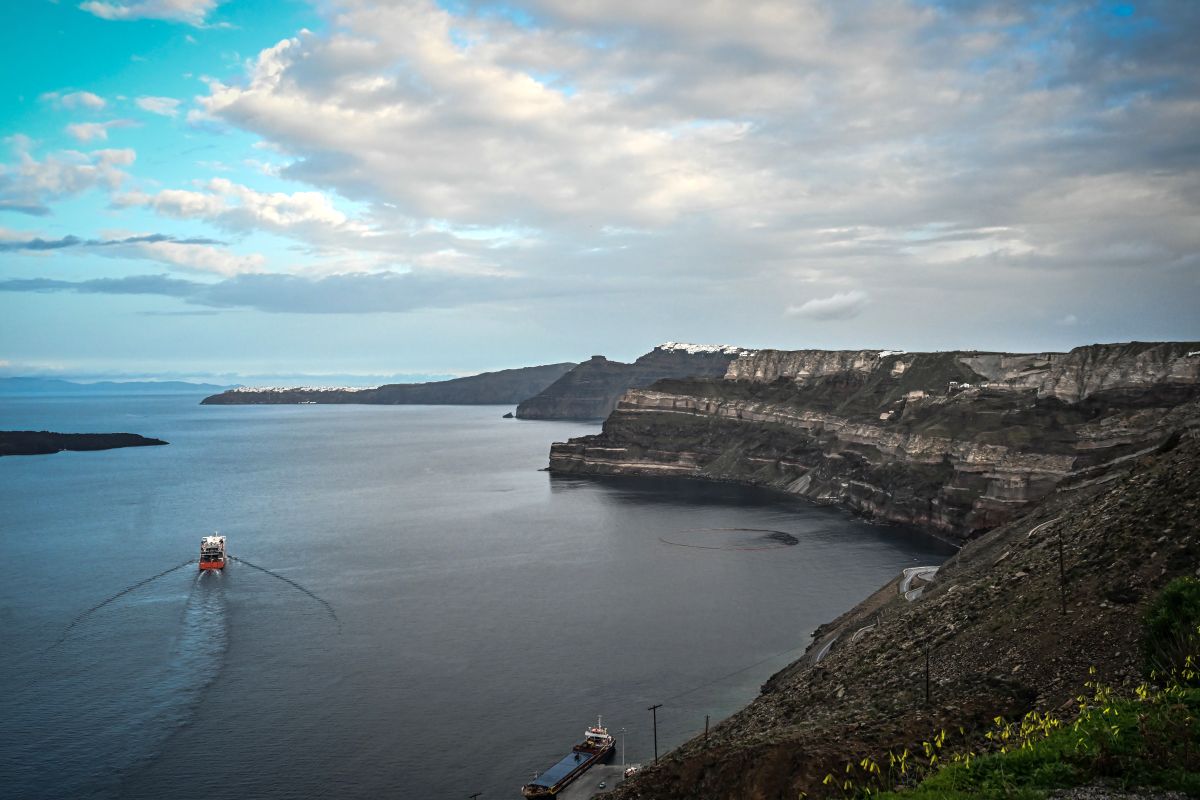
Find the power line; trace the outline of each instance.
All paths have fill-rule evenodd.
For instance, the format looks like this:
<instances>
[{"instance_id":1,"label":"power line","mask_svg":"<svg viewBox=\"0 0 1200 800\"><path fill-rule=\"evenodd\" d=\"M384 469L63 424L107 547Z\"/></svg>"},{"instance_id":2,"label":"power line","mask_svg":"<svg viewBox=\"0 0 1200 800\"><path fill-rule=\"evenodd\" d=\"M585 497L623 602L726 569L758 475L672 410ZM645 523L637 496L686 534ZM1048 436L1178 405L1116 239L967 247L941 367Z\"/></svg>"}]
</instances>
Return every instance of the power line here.
<instances>
[{"instance_id":1,"label":"power line","mask_svg":"<svg viewBox=\"0 0 1200 800\"><path fill-rule=\"evenodd\" d=\"M662 703L669 703L687 695L708 687L780 657L808 647L807 643L766 657L754 663L691 688L665 699Z\"/></svg>"}]
</instances>

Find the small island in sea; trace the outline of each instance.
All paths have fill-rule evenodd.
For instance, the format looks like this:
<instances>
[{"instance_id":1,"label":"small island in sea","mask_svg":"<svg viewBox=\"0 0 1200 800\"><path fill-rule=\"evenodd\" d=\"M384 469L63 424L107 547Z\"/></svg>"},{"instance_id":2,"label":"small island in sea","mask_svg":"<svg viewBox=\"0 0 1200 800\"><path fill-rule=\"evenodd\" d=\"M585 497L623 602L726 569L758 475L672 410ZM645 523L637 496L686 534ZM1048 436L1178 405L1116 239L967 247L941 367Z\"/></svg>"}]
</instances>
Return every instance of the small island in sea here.
<instances>
[{"instance_id":1,"label":"small island in sea","mask_svg":"<svg viewBox=\"0 0 1200 800\"><path fill-rule=\"evenodd\" d=\"M166 445L166 441L130 433L59 433L44 431L0 431L0 457L14 455L40 455L57 453L65 450L74 451L92 451L131 447Z\"/></svg>"}]
</instances>

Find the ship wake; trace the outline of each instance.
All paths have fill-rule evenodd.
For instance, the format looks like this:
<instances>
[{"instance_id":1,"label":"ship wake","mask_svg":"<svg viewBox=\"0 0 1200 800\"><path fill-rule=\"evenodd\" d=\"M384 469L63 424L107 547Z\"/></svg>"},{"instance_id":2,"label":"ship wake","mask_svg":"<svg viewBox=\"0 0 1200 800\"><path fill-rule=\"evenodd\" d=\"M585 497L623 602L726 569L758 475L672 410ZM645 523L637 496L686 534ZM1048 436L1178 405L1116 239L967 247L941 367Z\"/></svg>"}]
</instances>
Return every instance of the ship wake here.
<instances>
[{"instance_id":1,"label":"ship wake","mask_svg":"<svg viewBox=\"0 0 1200 800\"><path fill-rule=\"evenodd\" d=\"M15 730L44 730L40 735L23 737L14 750L17 785L37 786L46 797L123 796L120 783L159 757L175 734L191 723L223 668L229 641L229 618L226 596L227 577L211 570L190 576L162 579L193 561L186 562L124 589L79 615L41 665L39 678L16 691L15 712L10 721ZM59 707L53 726L42 728L39 708ZM155 591L133 591L157 580Z\"/></svg>"},{"instance_id":2,"label":"ship wake","mask_svg":"<svg viewBox=\"0 0 1200 800\"><path fill-rule=\"evenodd\" d=\"M341 629L341 623L331 603L326 600L296 581L278 573L250 562L243 558L229 555L229 559L264 573L286 583L323 606L330 617L338 626L339 633Z\"/></svg>"},{"instance_id":3,"label":"ship wake","mask_svg":"<svg viewBox=\"0 0 1200 800\"><path fill-rule=\"evenodd\" d=\"M52 651L63 643L77 626L85 621L94 614L110 604L146 585L191 564L197 563L195 558L185 561L122 589L77 615L66 627L55 642L47 648L46 652Z\"/></svg>"}]
</instances>

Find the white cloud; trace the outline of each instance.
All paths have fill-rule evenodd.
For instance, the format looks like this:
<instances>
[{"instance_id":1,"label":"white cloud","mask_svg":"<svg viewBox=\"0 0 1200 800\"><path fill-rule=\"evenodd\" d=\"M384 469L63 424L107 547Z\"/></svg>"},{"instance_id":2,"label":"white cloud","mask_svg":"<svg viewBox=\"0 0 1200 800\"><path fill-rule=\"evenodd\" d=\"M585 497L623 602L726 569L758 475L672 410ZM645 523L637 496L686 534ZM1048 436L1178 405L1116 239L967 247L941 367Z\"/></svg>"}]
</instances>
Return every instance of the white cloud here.
<instances>
[{"instance_id":1,"label":"white cloud","mask_svg":"<svg viewBox=\"0 0 1200 800\"><path fill-rule=\"evenodd\" d=\"M167 189L154 194L132 193L117 197L117 204L146 206L171 217L208 220L225 229L242 232L258 229L281 233L294 233L298 230L362 233L366 230L363 224L352 220L336 208L326 194L313 191L263 193L224 178L215 178L202 185L202 191Z\"/></svg>"},{"instance_id":2,"label":"white cloud","mask_svg":"<svg viewBox=\"0 0 1200 800\"><path fill-rule=\"evenodd\" d=\"M158 233L132 233L125 231L102 231L102 238L84 238L72 235L57 238L44 236L30 231L17 231L0 227L0 252L28 257L47 257L64 252L78 252L110 258L151 260L187 272L211 273L225 276L261 272L266 264L266 258L260 254L240 255L229 250L225 242L206 238L180 238Z\"/></svg>"},{"instance_id":3,"label":"white cloud","mask_svg":"<svg viewBox=\"0 0 1200 800\"><path fill-rule=\"evenodd\" d=\"M106 107L107 103L104 98L89 91L77 91L68 93L50 92L41 95L41 99L64 109L73 110L85 109L90 110L100 110Z\"/></svg>"},{"instance_id":4,"label":"white cloud","mask_svg":"<svg viewBox=\"0 0 1200 800\"><path fill-rule=\"evenodd\" d=\"M136 105L140 108L151 113L163 116L174 117L178 116L178 107L181 101L175 98L155 96L141 96L136 99Z\"/></svg>"},{"instance_id":5,"label":"white cloud","mask_svg":"<svg viewBox=\"0 0 1200 800\"><path fill-rule=\"evenodd\" d=\"M669 303L729 330L717 338L751 342L741 331L772 323L762 312L802 293L789 312L812 319L845 317L871 305L861 325L823 327L877 337L918 306L951 337L1021 327L1066 336L1055 321L1087 285L1092 309L1122 307L1132 286L1146 302L1177 302L1180 285L1194 290L1200 265L1200 171L1194 159L1200 122L1200 66L1192 32L1200 22L1200 4L1167 1L1144 8L1141 34L1116 37L1085 4L1060 4L1037 11L1022 3L923 3L912 0L739 0L579 3L562 0L519 0L510 8L531 12L522 23L475 3L322 1L320 33L303 31L250 58L245 72L210 82L206 97L171 108L192 127L247 130L270 155L264 173L296 183L285 192L259 192L252 177L161 187L144 184L120 201L237 232L262 230L289 237L325 271L362 272L392 269L488 280L517 274L548 291L583 285L589 300L618 296L628 324L639 301L652 309ZM1020 295L1036 275L1037 304Z\"/></svg>"},{"instance_id":6,"label":"white cloud","mask_svg":"<svg viewBox=\"0 0 1200 800\"><path fill-rule=\"evenodd\" d=\"M120 119L104 122L69 123L64 130L79 142L89 142L95 140L107 140L109 128L133 127L135 123L129 120Z\"/></svg>"},{"instance_id":7,"label":"white cloud","mask_svg":"<svg viewBox=\"0 0 1200 800\"><path fill-rule=\"evenodd\" d=\"M16 163L0 164L0 211L5 209L38 215L50 213L46 203L77 195L95 188L117 190L129 176L122 168L130 166L137 158L133 149L105 149L83 152L72 150L62 150L49 154L40 160L33 155L33 142L27 136L15 135L6 140L16 155Z\"/></svg>"},{"instance_id":8,"label":"white cloud","mask_svg":"<svg viewBox=\"0 0 1200 800\"><path fill-rule=\"evenodd\" d=\"M107 126L102 123L76 123L70 124L66 127L66 132L79 141L86 142L96 139L107 139Z\"/></svg>"},{"instance_id":9,"label":"white cloud","mask_svg":"<svg viewBox=\"0 0 1200 800\"><path fill-rule=\"evenodd\" d=\"M1064 18L934 9L897 0L869 0L860 6L805 0L578 4L561 0L532 0L535 25L515 25L496 15L453 14L432 1L384 5L333 2L326 35L304 32L261 52L242 82L211 82L203 114L255 132L292 160L282 174L376 206L403 220L443 219L459 225L534 227L574 238L612 227L707 239L709 253L740 249L761 254L756 269L804 261L820 272L864 278L896 264L924 272L980 263L1017 264L1044 257L1083 269L1090 259L1063 247L1063 238L1080 244L1077 212L1035 194L1059 180L1107 174L1172 208L1157 226L1179 231L1195 213L1196 169L1147 171L1138 164L1143 123L1156 130L1155 153L1190 152L1200 104L1167 98L1130 114L1113 109L1129 97L1130 72L1108 74L1111 61L1088 39L1088 19L1076 19L1074 49L1040 58L1025 42L1063 34ZM1146 74L1147 99L1166 73L1191 86L1181 59L1165 59ZM1113 203L1100 214L1106 223L1128 217L1122 194L1105 194ZM822 232L840 226L872 232L831 238ZM1181 54L1187 39L1162 27ZM1136 239L1154 241L1143 215ZM714 271L723 266L706 258L692 267ZM949 234L928 236L929 226L943 223ZM1187 243L1167 247L1178 257ZM597 253L610 243L590 242Z\"/></svg>"},{"instance_id":10,"label":"white cloud","mask_svg":"<svg viewBox=\"0 0 1200 800\"><path fill-rule=\"evenodd\" d=\"M865 307L869 301L868 295L860 290L853 290L846 292L838 292L829 297L817 299L811 299L798 306L790 306L785 310L788 315L804 317L819 320L833 320L848 319L859 315Z\"/></svg>"},{"instance_id":11,"label":"white cloud","mask_svg":"<svg viewBox=\"0 0 1200 800\"><path fill-rule=\"evenodd\" d=\"M493 224L517 217L533 222L663 224L690 210L724 205L734 200L733 187L753 184L756 178L722 163L721 149L736 146L743 123L719 121L707 126L676 125L677 119L650 120L613 107L615 95L568 96L507 61L503 52L465 52L455 43L456 31L453 15L427 2L404 7L361 8L345 16L352 29L326 41L307 33L261 52L245 86L212 83L210 95L200 101L206 114L240 125L263 123L263 133L285 151L310 154L290 167L287 175L355 194L365 191L418 217L450 218L470 224Z\"/></svg>"},{"instance_id":12,"label":"white cloud","mask_svg":"<svg viewBox=\"0 0 1200 800\"><path fill-rule=\"evenodd\" d=\"M221 0L127 0L123 2L100 2L96 0L80 3L79 8L98 17L109 20L125 20L152 19L181 22L198 26L203 24L208 14L218 6Z\"/></svg>"},{"instance_id":13,"label":"white cloud","mask_svg":"<svg viewBox=\"0 0 1200 800\"><path fill-rule=\"evenodd\" d=\"M108 248L101 253L112 257L149 259L183 271L216 274L228 276L261 272L267 261L262 254L239 255L221 247L183 243L174 241L158 241L131 244L126 246Z\"/></svg>"}]
</instances>

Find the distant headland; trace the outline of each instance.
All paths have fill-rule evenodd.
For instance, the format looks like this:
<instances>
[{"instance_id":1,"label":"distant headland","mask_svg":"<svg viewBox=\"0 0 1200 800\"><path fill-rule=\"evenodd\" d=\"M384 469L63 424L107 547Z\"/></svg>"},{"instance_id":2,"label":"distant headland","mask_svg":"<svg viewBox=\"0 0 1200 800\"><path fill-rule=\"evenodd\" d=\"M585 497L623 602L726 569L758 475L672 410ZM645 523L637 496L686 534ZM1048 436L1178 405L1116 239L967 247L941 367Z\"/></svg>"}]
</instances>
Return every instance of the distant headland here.
<instances>
[{"instance_id":1,"label":"distant headland","mask_svg":"<svg viewBox=\"0 0 1200 800\"><path fill-rule=\"evenodd\" d=\"M201 403L207 405L281 404L372 404L389 405L408 404L431 405L487 405L516 404L541 392L575 367L575 362L502 370L448 380L409 384L390 384L369 388L339 387L301 387L239 388L206 397Z\"/></svg>"},{"instance_id":2,"label":"distant headland","mask_svg":"<svg viewBox=\"0 0 1200 800\"><path fill-rule=\"evenodd\" d=\"M51 454L63 451L94 451L130 447L166 445L166 441L130 433L57 433L45 431L0 431L0 457L14 455L38 455Z\"/></svg>"}]
</instances>

